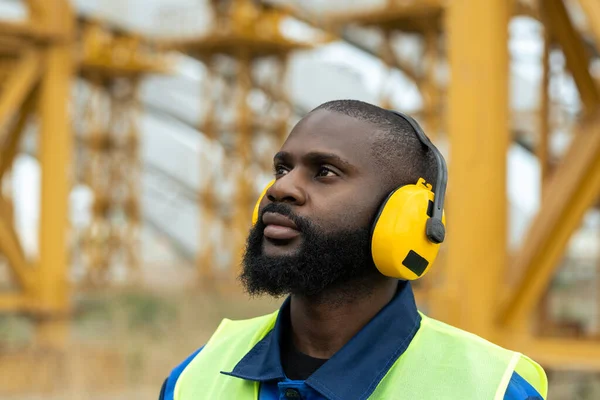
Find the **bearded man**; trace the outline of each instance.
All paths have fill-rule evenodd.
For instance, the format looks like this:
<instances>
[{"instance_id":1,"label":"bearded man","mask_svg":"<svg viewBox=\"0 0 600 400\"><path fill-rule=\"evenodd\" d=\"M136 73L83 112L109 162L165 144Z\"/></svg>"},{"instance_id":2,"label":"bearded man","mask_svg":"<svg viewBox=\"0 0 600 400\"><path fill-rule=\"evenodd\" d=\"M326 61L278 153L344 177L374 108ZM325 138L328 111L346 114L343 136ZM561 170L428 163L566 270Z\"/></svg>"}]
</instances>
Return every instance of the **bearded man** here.
<instances>
[{"instance_id":1,"label":"bearded man","mask_svg":"<svg viewBox=\"0 0 600 400\"><path fill-rule=\"evenodd\" d=\"M408 400L472 399L545 400L548 382L542 368L528 357L497 346L481 338L428 317L417 310L410 282L430 268L440 242L444 240L443 198L446 182L445 161L411 117L353 99L327 102L313 110L296 125L274 159L275 179L260 198L243 260L241 281L249 294L286 297L280 309L269 315L242 321L224 320L208 342L172 371L162 388L160 400L272 400L276 399L335 400L389 399Z\"/></svg>"}]
</instances>

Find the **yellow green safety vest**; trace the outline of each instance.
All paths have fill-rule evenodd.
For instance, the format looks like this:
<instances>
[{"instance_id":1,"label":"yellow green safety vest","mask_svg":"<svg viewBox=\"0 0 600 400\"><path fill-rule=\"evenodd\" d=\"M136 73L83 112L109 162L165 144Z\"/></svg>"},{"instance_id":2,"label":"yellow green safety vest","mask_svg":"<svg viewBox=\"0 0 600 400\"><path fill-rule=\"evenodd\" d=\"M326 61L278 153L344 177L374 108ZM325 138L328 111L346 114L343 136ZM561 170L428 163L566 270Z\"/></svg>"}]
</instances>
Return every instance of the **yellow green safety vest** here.
<instances>
[{"instance_id":1,"label":"yellow green safety vest","mask_svg":"<svg viewBox=\"0 0 600 400\"><path fill-rule=\"evenodd\" d=\"M547 392L547 380L543 369L536 363L522 354L504 349L477 336L425 316L421 313L421 326L407 349L392 366L368 399L421 400L458 399L463 400L502 400L514 370L533 385L545 399ZM277 318L278 311L272 314L242 321L224 320L202 350L184 369L176 383L174 394L174 400L230 399L243 400L257 400L259 395L259 383L222 374L221 371L230 372L249 351L273 329Z\"/></svg>"}]
</instances>

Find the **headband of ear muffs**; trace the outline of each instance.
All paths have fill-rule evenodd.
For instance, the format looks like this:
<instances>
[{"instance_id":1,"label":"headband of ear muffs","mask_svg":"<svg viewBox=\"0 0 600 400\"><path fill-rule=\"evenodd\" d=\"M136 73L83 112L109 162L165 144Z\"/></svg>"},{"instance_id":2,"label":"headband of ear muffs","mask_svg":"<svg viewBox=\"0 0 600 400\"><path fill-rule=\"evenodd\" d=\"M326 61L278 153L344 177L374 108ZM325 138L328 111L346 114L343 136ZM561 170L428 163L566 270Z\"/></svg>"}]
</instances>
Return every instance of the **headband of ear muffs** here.
<instances>
[{"instance_id":1,"label":"headband of ear muffs","mask_svg":"<svg viewBox=\"0 0 600 400\"><path fill-rule=\"evenodd\" d=\"M275 180L272 180L266 185L258 199L253 210L252 219L252 225L254 225L258 222L259 214L259 210L260 204L268 189L274 184Z\"/></svg>"},{"instance_id":2,"label":"headband of ear muffs","mask_svg":"<svg viewBox=\"0 0 600 400\"><path fill-rule=\"evenodd\" d=\"M437 177L434 188L421 177L415 184L404 185L391 192L379 208L372 226L371 245L371 252L376 267L383 275L403 280L415 280L425 275L437 257L440 245L445 240L445 218L443 206L447 181L447 168L443 156L427 137L414 119L399 112L389 111L408 122L423 145L434 153L437 163ZM269 187L275 183L275 179L265 187L254 208L252 223L257 224L259 213L259 206Z\"/></svg>"}]
</instances>

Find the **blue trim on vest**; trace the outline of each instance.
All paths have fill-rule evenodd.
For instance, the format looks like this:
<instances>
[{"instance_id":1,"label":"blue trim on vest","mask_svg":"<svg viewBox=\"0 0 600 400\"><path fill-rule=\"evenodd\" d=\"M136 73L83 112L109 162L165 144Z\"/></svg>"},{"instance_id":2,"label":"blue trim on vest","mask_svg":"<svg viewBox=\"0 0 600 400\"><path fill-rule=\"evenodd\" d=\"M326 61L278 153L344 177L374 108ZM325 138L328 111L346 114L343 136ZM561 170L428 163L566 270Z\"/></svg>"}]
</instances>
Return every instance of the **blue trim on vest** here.
<instances>
[{"instance_id":1,"label":"blue trim on vest","mask_svg":"<svg viewBox=\"0 0 600 400\"><path fill-rule=\"evenodd\" d=\"M508 385L506 393L505 392L504 400L544 400L537 390L528 382L516 372L514 372Z\"/></svg>"},{"instance_id":2,"label":"blue trim on vest","mask_svg":"<svg viewBox=\"0 0 600 400\"><path fill-rule=\"evenodd\" d=\"M391 367L407 348L420 326L421 317L418 313L410 283L400 280L395 297L360 331L341 349L320 368L304 382L327 398L334 400L367 399ZM246 354L228 375L243 379L264 382L286 379L280 360L280 344L283 320L289 314L290 298L283 303L273 330Z\"/></svg>"},{"instance_id":3,"label":"blue trim on vest","mask_svg":"<svg viewBox=\"0 0 600 400\"><path fill-rule=\"evenodd\" d=\"M176 383L179 377L183 371L202 349L205 346L203 346L197 350L187 358L183 362L173 369L167 379L163 397L158 400L174 400L174 392Z\"/></svg>"}]
</instances>

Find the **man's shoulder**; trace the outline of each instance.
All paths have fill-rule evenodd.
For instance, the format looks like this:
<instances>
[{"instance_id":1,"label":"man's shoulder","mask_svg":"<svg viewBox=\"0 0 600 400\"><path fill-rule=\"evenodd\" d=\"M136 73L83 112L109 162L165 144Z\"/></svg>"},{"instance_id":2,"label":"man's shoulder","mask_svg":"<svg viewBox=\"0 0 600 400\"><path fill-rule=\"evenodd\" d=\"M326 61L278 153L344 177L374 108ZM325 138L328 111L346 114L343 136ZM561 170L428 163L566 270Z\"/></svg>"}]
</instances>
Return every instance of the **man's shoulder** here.
<instances>
[{"instance_id":1,"label":"man's shoulder","mask_svg":"<svg viewBox=\"0 0 600 400\"><path fill-rule=\"evenodd\" d=\"M234 319L224 318L219 326L215 332L215 334L223 330L224 326L230 328L234 327L237 329L242 330L253 327L257 328L261 328L266 325L274 324L276 318L280 310L277 310L268 314L242 319Z\"/></svg>"},{"instance_id":2,"label":"man's shoulder","mask_svg":"<svg viewBox=\"0 0 600 400\"><path fill-rule=\"evenodd\" d=\"M520 354L520 357L515 368L515 372L511 381L514 386L520 388L521 391L528 394L533 399L535 399L534 394L538 393L544 400L547 396L548 386L548 382L546 374L543 368L536 362L524 354Z\"/></svg>"},{"instance_id":3,"label":"man's shoulder","mask_svg":"<svg viewBox=\"0 0 600 400\"><path fill-rule=\"evenodd\" d=\"M449 337L455 338L457 340L465 341L472 344L478 344L482 346L490 346L502 349L501 347L482 337L470 332L454 326L433 318L425 316L424 314L420 313L422 318L422 325L423 325L439 334Z\"/></svg>"},{"instance_id":4,"label":"man's shoulder","mask_svg":"<svg viewBox=\"0 0 600 400\"><path fill-rule=\"evenodd\" d=\"M537 393L545 399L547 392L547 378L544 369L536 362L527 356L500 346L477 335L435 319L423 316L423 324L437 333L445 336L449 338L454 342L459 343L470 349L478 348L485 352L486 356L494 357L494 354L507 360L514 372L509 383L507 394L512 393ZM517 399L518 397L505 397L505 399ZM534 399L533 395L529 396Z\"/></svg>"},{"instance_id":5,"label":"man's shoulder","mask_svg":"<svg viewBox=\"0 0 600 400\"><path fill-rule=\"evenodd\" d=\"M159 396L159 400L173 400L174 394L175 385L180 376L185 369L192 361L202 350L205 347L203 346L196 350L190 355L182 362L174 368L171 371L168 377L164 382Z\"/></svg>"},{"instance_id":6,"label":"man's shoulder","mask_svg":"<svg viewBox=\"0 0 600 400\"><path fill-rule=\"evenodd\" d=\"M236 342L240 342L251 341L258 336L263 336L273 329L279 310L272 313L247 319L233 320L227 318L223 319L209 340L207 346L213 347L225 344L226 345Z\"/></svg>"},{"instance_id":7,"label":"man's shoulder","mask_svg":"<svg viewBox=\"0 0 600 400\"><path fill-rule=\"evenodd\" d=\"M217 361L217 363L222 361L221 354L232 354L232 349L237 349L243 352L247 351L249 346L261 339L272 329L278 314L278 310L273 313L247 319L234 320L225 318L223 319L206 344L194 352L173 369L163 385L160 400L172 400L176 384L183 372L201 353L203 357L197 360L200 363L191 369L198 367L205 368L204 362L211 364Z\"/></svg>"},{"instance_id":8,"label":"man's shoulder","mask_svg":"<svg viewBox=\"0 0 600 400\"><path fill-rule=\"evenodd\" d=\"M477 348L501 355L508 358L512 358L518 353L509 349L505 348L478 335L473 333L421 314L422 318L422 326L425 326L429 331L433 331L438 335L444 337L445 340L452 341L456 343L461 343L472 348Z\"/></svg>"},{"instance_id":9,"label":"man's shoulder","mask_svg":"<svg viewBox=\"0 0 600 400\"><path fill-rule=\"evenodd\" d=\"M512 376L509 382L508 386L504 395L503 400L544 400L546 397L546 392L541 393L539 389L529 382L515 371Z\"/></svg>"}]
</instances>

